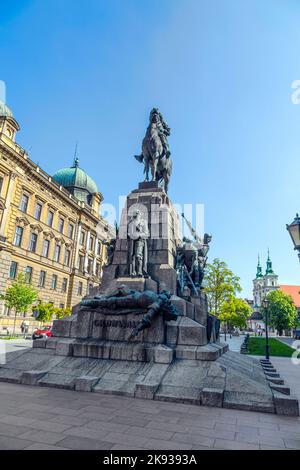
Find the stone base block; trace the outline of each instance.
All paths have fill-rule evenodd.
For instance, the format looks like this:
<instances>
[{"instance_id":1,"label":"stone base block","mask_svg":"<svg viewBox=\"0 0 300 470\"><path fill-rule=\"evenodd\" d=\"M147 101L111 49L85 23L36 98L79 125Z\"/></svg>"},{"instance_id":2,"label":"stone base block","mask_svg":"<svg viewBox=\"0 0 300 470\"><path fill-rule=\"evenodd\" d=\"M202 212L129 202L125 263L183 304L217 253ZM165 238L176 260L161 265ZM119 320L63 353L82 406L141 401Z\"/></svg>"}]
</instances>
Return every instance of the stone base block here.
<instances>
[{"instance_id":1,"label":"stone base block","mask_svg":"<svg viewBox=\"0 0 300 470\"><path fill-rule=\"evenodd\" d=\"M164 345L159 345L154 348L154 362L156 363L167 364L171 363L173 359L174 353L173 349L170 348Z\"/></svg>"},{"instance_id":2,"label":"stone base block","mask_svg":"<svg viewBox=\"0 0 300 470\"><path fill-rule=\"evenodd\" d=\"M46 345L44 346L48 349L56 349L57 341L57 340L58 339L54 338L51 337L46 340Z\"/></svg>"},{"instance_id":3,"label":"stone base block","mask_svg":"<svg viewBox=\"0 0 300 470\"><path fill-rule=\"evenodd\" d=\"M187 317L181 317L178 327L178 334L177 345L194 345L201 346L207 344L207 333L206 328L193 320Z\"/></svg>"},{"instance_id":4,"label":"stone base block","mask_svg":"<svg viewBox=\"0 0 300 470\"><path fill-rule=\"evenodd\" d=\"M31 371L27 371L22 373L21 378L21 383L25 385L36 385L39 379L40 379L48 372L46 371L42 371L35 370Z\"/></svg>"},{"instance_id":5,"label":"stone base block","mask_svg":"<svg viewBox=\"0 0 300 470\"><path fill-rule=\"evenodd\" d=\"M191 404L200 405L200 390L196 388L187 386L181 386L161 385L154 398L155 400L172 402L179 403L187 403Z\"/></svg>"},{"instance_id":6,"label":"stone base block","mask_svg":"<svg viewBox=\"0 0 300 470\"><path fill-rule=\"evenodd\" d=\"M183 299L175 295L174 294L171 298L171 300L172 304L176 307L178 314L182 316L186 316L186 301Z\"/></svg>"},{"instance_id":7,"label":"stone base block","mask_svg":"<svg viewBox=\"0 0 300 470\"><path fill-rule=\"evenodd\" d=\"M213 347L209 344L205 345L207 346L203 346L197 347L196 354L196 359L199 360L214 361L218 358L220 354L219 350Z\"/></svg>"},{"instance_id":8,"label":"stone base block","mask_svg":"<svg viewBox=\"0 0 300 470\"><path fill-rule=\"evenodd\" d=\"M222 407L223 403L223 393L224 393L223 389L205 388L203 388L200 395L201 405L205 406Z\"/></svg>"},{"instance_id":9,"label":"stone base block","mask_svg":"<svg viewBox=\"0 0 300 470\"><path fill-rule=\"evenodd\" d=\"M48 372L42 378L38 380L37 384L40 386L47 387L53 387L57 388L70 390L74 390L75 382L76 378L72 375L67 375L67 371L66 370L66 375Z\"/></svg>"},{"instance_id":10,"label":"stone base block","mask_svg":"<svg viewBox=\"0 0 300 470\"><path fill-rule=\"evenodd\" d=\"M129 288L137 291L142 292L146 290L150 290L157 293L158 291L158 283L149 277L150 278L134 277L125 276L123 277L119 277L116 282L116 287L118 287L124 284Z\"/></svg>"},{"instance_id":11,"label":"stone base block","mask_svg":"<svg viewBox=\"0 0 300 470\"><path fill-rule=\"evenodd\" d=\"M281 392L273 391L275 410L276 414L280 415L295 416L299 416L299 405L298 401L295 397L291 396L287 396L280 393Z\"/></svg>"},{"instance_id":12,"label":"stone base block","mask_svg":"<svg viewBox=\"0 0 300 470\"><path fill-rule=\"evenodd\" d=\"M0 368L0 382L16 383L15 384L22 382L21 381L22 371L13 369L8 369Z\"/></svg>"},{"instance_id":13,"label":"stone base block","mask_svg":"<svg viewBox=\"0 0 300 470\"><path fill-rule=\"evenodd\" d=\"M197 346L177 346L175 352L176 358L178 359L195 360L196 358Z\"/></svg>"},{"instance_id":14,"label":"stone base block","mask_svg":"<svg viewBox=\"0 0 300 470\"><path fill-rule=\"evenodd\" d=\"M153 399L156 392L159 386L159 382L154 384L152 383L142 382L136 384L135 389L134 396L137 398L149 399Z\"/></svg>"},{"instance_id":15,"label":"stone base block","mask_svg":"<svg viewBox=\"0 0 300 470\"><path fill-rule=\"evenodd\" d=\"M275 413L275 408L274 403L272 397L262 396L250 394L241 390L240 392L232 391L225 391L224 394L223 407L231 409L238 409L250 411L254 411L268 413Z\"/></svg>"},{"instance_id":16,"label":"stone base block","mask_svg":"<svg viewBox=\"0 0 300 470\"><path fill-rule=\"evenodd\" d=\"M87 376L82 376L75 379L75 390L77 391L86 392L90 392L92 391L94 386L96 385L99 380L99 377Z\"/></svg>"},{"instance_id":17,"label":"stone base block","mask_svg":"<svg viewBox=\"0 0 300 470\"><path fill-rule=\"evenodd\" d=\"M46 346L48 339L37 339L33 340L33 348L46 348Z\"/></svg>"},{"instance_id":18,"label":"stone base block","mask_svg":"<svg viewBox=\"0 0 300 470\"><path fill-rule=\"evenodd\" d=\"M76 341L73 339L65 339L63 340L58 340L57 342L55 351L56 355L65 356L72 356L73 354L73 343Z\"/></svg>"},{"instance_id":19,"label":"stone base block","mask_svg":"<svg viewBox=\"0 0 300 470\"><path fill-rule=\"evenodd\" d=\"M116 341L86 340L77 340L72 344L73 350L73 357L84 357L98 359L105 359L131 361L144 362L154 361L154 350L157 344L149 343L135 343Z\"/></svg>"},{"instance_id":20,"label":"stone base block","mask_svg":"<svg viewBox=\"0 0 300 470\"><path fill-rule=\"evenodd\" d=\"M73 316L69 316L71 317L68 317L53 321L52 334L55 337L70 337L71 333L72 321L74 320Z\"/></svg>"},{"instance_id":21,"label":"stone base block","mask_svg":"<svg viewBox=\"0 0 300 470\"><path fill-rule=\"evenodd\" d=\"M195 305L193 303L186 301L186 316L192 319L193 320L195 320Z\"/></svg>"}]
</instances>

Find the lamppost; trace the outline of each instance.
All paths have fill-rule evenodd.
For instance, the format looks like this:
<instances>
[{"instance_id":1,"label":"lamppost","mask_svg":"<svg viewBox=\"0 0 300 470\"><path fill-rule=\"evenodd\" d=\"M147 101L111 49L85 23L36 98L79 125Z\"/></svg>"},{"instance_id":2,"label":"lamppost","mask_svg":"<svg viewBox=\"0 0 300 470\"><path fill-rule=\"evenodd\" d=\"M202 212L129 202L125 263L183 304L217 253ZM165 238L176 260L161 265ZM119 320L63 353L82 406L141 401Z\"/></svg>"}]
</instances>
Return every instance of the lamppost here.
<instances>
[{"instance_id":1,"label":"lamppost","mask_svg":"<svg viewBox=\"0 0 300 470\"><path fill-rule=\"evenodd\" d=\"M295 218L291 224L287 224L286 227L290 235L294 245L294 249L298 251L298 256L300 261L300 218L298 213L297 213Z\"/></svg>"},{"instance_id":2,"label":"lamppost","mask_svg":"<svg viewBox=\"0 0 300 470\"><path fill-rule=\"evenodd\" d=\"M265 297L262 303L264 309L265 317L266 340L266 349L265 347L266 352L265 355L267 360L269 360L270 355L269 352L269 345L268 326L268 304L269 302Z\"/></svg>"}]
</instances>

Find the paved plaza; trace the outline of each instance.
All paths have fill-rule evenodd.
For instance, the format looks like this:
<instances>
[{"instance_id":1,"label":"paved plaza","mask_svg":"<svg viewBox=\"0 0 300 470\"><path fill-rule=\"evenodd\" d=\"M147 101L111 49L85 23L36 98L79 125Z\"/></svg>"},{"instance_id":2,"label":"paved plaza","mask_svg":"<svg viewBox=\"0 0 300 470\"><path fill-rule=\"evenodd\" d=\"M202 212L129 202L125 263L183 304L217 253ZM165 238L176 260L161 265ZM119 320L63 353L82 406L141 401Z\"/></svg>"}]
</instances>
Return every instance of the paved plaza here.
<instances>
[{"instance_id":1,"label":"paved plaza","mask_svg":"<svg viewBox=\"0 0 300 470\"><path fill-rule=\"evenodd\" d=\"M175 403L137 399L92 393L82 393L59 389L0 383L0 449L30 449L34 450L53 449L103 449L107 450L144 449L184 450L203 449L300 449L300 418L287 417L261 413L204 407ZM295 365L287 358L271 358L272 362L291 389L291 393L300 399L300 365ZM6 342L7 352L30 346L32 342L24 341ZM228 341L232 350L238 350L242 338L233 338Z\"/></svg>"},{"instance_id":2,"label":"paved plaza","mask_svg":"<svg viewBox=\"0 0 300 470\"><path fill-rule=\"evenodd\" d=\"M147 449L181 450L206 449L300 449L300 418L287 417L261 413L198 406L167 402L136 399L95 393L84 393L52 388L35 387L5 383L0 383L0 449L90 449L122 450ZM291 387L291 391L300 398L300 366L293 365L288 358L272 358L272 362Z\"/></svg>"}]
</instances>

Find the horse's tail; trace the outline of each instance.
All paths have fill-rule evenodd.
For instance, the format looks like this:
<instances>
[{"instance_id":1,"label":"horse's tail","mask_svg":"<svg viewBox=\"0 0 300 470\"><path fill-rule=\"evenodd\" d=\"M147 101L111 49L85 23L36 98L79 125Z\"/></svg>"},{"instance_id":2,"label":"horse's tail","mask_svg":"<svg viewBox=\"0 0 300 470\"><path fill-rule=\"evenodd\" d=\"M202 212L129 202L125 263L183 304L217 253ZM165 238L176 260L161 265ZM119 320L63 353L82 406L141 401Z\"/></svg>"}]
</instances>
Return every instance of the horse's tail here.
<instances>
[{"instance_id":1,"label":"horse's tail","mask_svg":"<svg viewBox=\"0 0 300 470\"><path fill-rule=\"evenodd\" d=\"M143 163L144 159L144 158L143 154L139 155L135 155L134 157L138 162Z\"/></svg>"}]
</instances>

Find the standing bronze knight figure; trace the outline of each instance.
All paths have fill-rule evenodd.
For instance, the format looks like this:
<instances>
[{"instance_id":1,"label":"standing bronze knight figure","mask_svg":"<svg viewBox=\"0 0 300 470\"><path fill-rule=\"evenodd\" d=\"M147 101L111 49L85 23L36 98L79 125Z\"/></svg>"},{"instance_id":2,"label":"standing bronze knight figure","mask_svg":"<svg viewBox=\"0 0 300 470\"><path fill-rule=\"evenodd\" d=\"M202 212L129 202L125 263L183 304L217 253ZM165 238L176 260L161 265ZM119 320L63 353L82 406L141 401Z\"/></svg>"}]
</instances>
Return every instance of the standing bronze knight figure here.
<instances>
[{"instance_id":1,"label":"standing bronze knight figure","mask_svg":"<svg viewBox=\"0 0 300 470\"><path fill-rule=\"evenodd\" d=\"M170 129L164 120L161 114L157 108L152 108L149 119L149 125L142 143L142 154L134 156L139 162L144 164L145 181L149 181L149 171L151 168L152 180L161 183L166 193L168 190L168 186L172 171L172 161L170 156L171 154L168 142L168 137L170 134Z\"/></svg>"},{"instance_id":2,"label":"standing bronze knight figure","mask_svg":"<svg viewBox=\"0 0 300 470\"><path fill-rule=\"evenodd\" d=\"M131 219L128 224L129 255L129 276L147 276L148 251L147 240L149 237L149 233L147 221L143 217L140 210L136 209Z\"/></svg>"}]
</instances>

